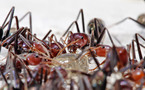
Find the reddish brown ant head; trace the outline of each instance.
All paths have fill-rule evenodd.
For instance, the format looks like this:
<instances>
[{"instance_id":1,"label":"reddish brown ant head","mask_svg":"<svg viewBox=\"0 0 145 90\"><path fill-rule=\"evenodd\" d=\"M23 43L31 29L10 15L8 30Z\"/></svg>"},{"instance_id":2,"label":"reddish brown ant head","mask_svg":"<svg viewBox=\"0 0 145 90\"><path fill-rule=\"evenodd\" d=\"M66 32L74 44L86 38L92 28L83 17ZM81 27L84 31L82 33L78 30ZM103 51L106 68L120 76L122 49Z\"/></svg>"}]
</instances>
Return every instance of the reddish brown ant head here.
<instances>
[{"instance_id":1,"label":"reddish brown ant head","mask_svg":"<svg viewBox=\"0 0 145 90\"><path fill-rule=\"evenodd\" d=\"M50 47L50 54L52 58L57 56L57 55L61 49L61 48L65 47L60 43L59 42L55 43L51 43L49 47ZM65 50L61 53L66 53L66 50Z\"/></svg>"},{"instance_id":2,"label":"reddish brown ant head","mask_svg":"<svg viewBox=\"0 0 145 90\"><path fill-rule=\"evenodd\" d=\"M87 35L83 33L73 33L75 34L71 34L68 39L68 44L74 42L76 43L73 44L69 46L68 47L69 51L74 52L76 52L77 48L83 48L85 46L89 44L89 40ZM79 41L77 41L77 40L78 40ZM75 42L75 41L76 41L76 42Z\"/></svg>"},{"instance_id":3,"label":"reddish brown ant head","mask_svg":"<svg viewBox=\"0 0 145 90\"><path fill-rule=\"evenodd\" d=\"M29 65L38 65L42 60L43 59L39 57L39 54L33 53L32 53L26 57L26 61L27 61Z\"/></svg>"}]
</instances>

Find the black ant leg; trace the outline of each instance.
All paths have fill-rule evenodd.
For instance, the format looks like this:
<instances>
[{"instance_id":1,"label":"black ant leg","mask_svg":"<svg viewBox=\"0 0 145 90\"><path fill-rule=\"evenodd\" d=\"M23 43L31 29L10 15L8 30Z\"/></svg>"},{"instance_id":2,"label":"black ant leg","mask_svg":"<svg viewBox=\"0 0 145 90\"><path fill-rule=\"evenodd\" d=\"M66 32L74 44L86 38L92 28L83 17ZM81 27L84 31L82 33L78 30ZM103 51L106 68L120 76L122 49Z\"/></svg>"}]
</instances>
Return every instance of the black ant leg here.
<instances>
[{"instance_id":1,"label":"black ant leg","mask_svg":"<svg viewBox=\"0 0 145 90\"><path fill-rule=\"evenodd\" d=\"M39 83L35 80L36 78L39 74L38 75L38 70L35 72L34 73L32 77L30 82L28 82L28 87L32 85L32 84L36 84Z\"/></svg>"},{"instance_id":2,"label":"black ant leg","mask_svg":"<svg viewBox=\"0 0 145 90\"><path fill-rule=\"evenodd\" d=\"M136 40L132 40L132 59L135 60L136 60L135 47L134 43L136 42L136 43L138 50L140 50L140 46L144 48L145 48L145 46L140 43L139 44L138 37L136 37L137 39ZM138 51L139 55L139 58L141 56L142 58L142 52L140 51ZM142 36L142 38L143 38L143 37ZM138 47L139 47L139 48L138 49Z\"/></svg>"},{"instance_id":3,"label":"black ant leg","mask_svg":"<svg viewBox=\"0 0 145 90\"><path fill-rule=\"evenodd\" d=\"M41 70L40 79L40 86L42 84L43 78L43 68L41 66Z\"/></svg>"},{"instance_id":4,"label":"black ant leg","mask_svg":"<svg viewBox=\"0 0 145 90\"><path fill-rule=\"evenodd\" d=\"M18 17L16 16L12 17L15 18L16 22L16 28L18 31L19 27L19 24ZM8 22L2 27L4 28L10 23Z\"/></svg>"},{"instance_id":5,"label":"black ant leg","mask_svg":"<svg viewBox=\"0 0 145 90\"><path fill-rule=\"evenodd\" d=\"M100 68L101 70L99 62L95 57L94 53L89 49L90 52L92 57L93 57L93 61L94 60L96 64L100 71Z\"/></svg>"},{"instance_id":6,"label":"black ant leg","mask_svg":"<svg viewBox=\"0 0 145 90\"><path fill-rule=\"evenodd\" d=\"M62 37L66 35L66 34L75 23L77 31L79 34L80 32L79 27L77 21L72 22L71 24L63 35Z\"/></svg>"},{"instance_id":7,"label":"black ant leg","mask_svg":"<svg viewBox=\"0 0 145 90\"><path fill-rule=\"evenodd\" d=\"M17 57L24 69L27 69L26 70L27 72L30 78L32 78L32 75L29 68L25 65L24 61L17 55L12 52L10 53L12 54L16 57ZM24 70L24 71L25 71L25 70Z\"/></svg>"},{"instance_id":8,"label":"black ant leg","mask_svg":"<svg viewBox=\"0 0 145 90\"><path fill-rule=\"evenodd\" d=\"M52 31L53 30L49 30L47 34L44 36L42 40L44 41Z\"/></svg>"},{"instance_id":9,"label":"black ant leg","mask_svg":"<svg viewBox=\"0 0 145 90\"><path fill-rule=\"evenodd\" d=\"M131 64L131 58L130 54L131 48L131 44L128 44L127 47L127 51L129 62L130 66Z\"/></svg>"},{"instance_id":10,"label":"black ant leg","mask_svg":"<svg viewBox=\"0 0 145 90\"><path fill-rule=\"evenodd\" d=\"M76 20L77 22L80 16L81 13L82 21L82 26L84 34L85 32L85 28L84 15L83 10L82 8L79 12L79 13Z\"/></svg>"},{"instance_id":11,"label":"black ant leg","mask_svg":"<svg viewBox=\"0 0 145 90\"><path fill-rule=\"evenodd\" d=\"M2 38L3 34L3 30L4 29L9 23L8 21L3 27L3 29L1 27L0 30L0 42L2 39L6 39L7 38ZM19 29L19 25L17 16L14 16L15 20L16 20L16 24L17 30ZM0 52L1 50L1 44L0 46Z\"/></svg>"},{"instance_id":12,"label":"black ant leg","mask_svg":"<svg viewBox=\"0 0 145 90\"><path fill-rule=\"evenodd\" d=\"M19 24L18 17L16 16L14 16L16 21L16 25L17 31L19 28Z\"/></svg>"},{"instance_id":13,"label":"black ant leg","mask_svg":"<svg viewBox=\"0 0 145 90\"><path fill-rule=\"evenodd\" d=\"M84 78L83 76L83 81L85 85L84 85L86 89L84 90L92 90L92 87L89 79L87 79L89 78L85 76Z\"/></svg>"},{"instance_id":14,"label":"black ant leg","mask_svg":"<svg viewBox=\"0 0 145 90\"><path fill-rule=\"evenodd\" d=\"M44 83L46 83L48 74L48 70L45 71L44 79Z\"/></svg>"},{"instance_id":15,"label":"black ant leg","mask_svg":"<svg viewBox=\"0 0 145 90\"><path fill-rule=\"evenodd\" d=\"M19 54L18 49L18 33L15 38L14 49L15 53L18 54Z\"/></svg>"},{"instance_id":16,"label":"black ant leg","mask_svg":"<svg viewBox=\"0 0 145 90\"><path fill-rule=\"evenodd\" d=\"M28 15L29 15L29 22L30 26L29 24L30 28L30 32L32 33L32 16L31 12L27 12L26 14L19 19L19 23L20 22Z\"/></svg>"},{"instance_id":17,"label":"black ant leg","mask_svg":"<svg viewBox=\"0 0 145 90\"><path fill-rule=\"evenodd\" d=\"M30 11L28 12L23 16L19 19L19 23L20 22L28 15L29 15L29 27L31 28L27 29L32 33L32 15ZM32 37L30 36L27 37L29 38L27 39L32 40Z\"/></svg>"},{"instance_id":18,"label":"black ant leg","mask_svg":"<svg viewBox=\"0 0 145 90\"><path fill-rule=\"evenodd\" d=\"M74 90L74 84L75 84L73 79L71 79L70 84L70 90Z\"/></svg>"},{"instance_id":19,"label":"black ant leg","mask_svg":"<svg viewBox=\"0 0 145 90\"><path fill-rule=\"evenodd\" d=\"M32 45L30 43L23 35L19 34L20 37L28 47L32 47Z\"/></svg>"},{"instance_id":20,"label":"black ant leg","mask_svg":"<svg viewBox=\"0 0 145 90\"><path fill-rule=\"evenodd\" d=\"M3 73L2 72L1 67L0 69L0 73L2 76L4 80L8 87L8 85L9 85L7 80Z\"/></svg>"},{"instance_id":21,"label":"black ant leg","mask_svg":"<svg viewBox=\"0 0 145 90\"><path fill-rule=\"evenodd\" d=\"M96 38L95 36L96 39L97 41L100 35L99 34L99 27L96 25L98 25L98 21L95 17L94 21L96 33L95 32L96 36L95 34ZM97 22L96 23L96 21L97 21Z\"/></svg>"},{"instance_id":22,"label":"black ant leg","mask_svg":"<svg viewBox=\"0 0 145 90\"><path fill-rule=\"evenodd\" d=\"M130 17L128 17L116 23L109 26L107 27L110 28L114 26L118 25L123 22L129 19L130 20L131 20L144 27L145 27L145 25Z\"/></svg>"},{"instance_id":23,"label":"black ant leg","mask_svg":"<svg viewBox=\"0 0 145 90\"><path fill-rule=\"evenodd\" d=\"M145 38L140 35L141 34L136 33L135 36L136 41L137 45L137 47L139 55L140 60L144 59L143 58L140 46L138 45L140 44L138 38L138 36L142 38L144 41L145 39Z\"/></svg>"},{"instance_id":24,"label":"black ant leg","mask_svg":"<svg viewBox=\"0 0 145 90\"><path fill-rule=\"evenodd\" d=\"M106 56L108 57L110 58L106 58L106 61L103 68L103 71L106 73L110 73L110 72L114 71L114 67L115 67L118 61L120 61L119 58L116 48L116 47L109 32L107 28L104 28L104 29L101 34L99 38L100 38L99 41L101 41L101 39L103 36L106 30L107 32L107 33L112 44L112 49L110 50L108 55ZM110 70L109 72L108 71L106 72L106 70L109 66Z\"/></svg>"},{"instance_id":25,"label":"black ant leg","mask_svg":"<svg viewBox=\"0 0 145 90\"><path fill-rule=\"evenodd\" d=\"M136 60L135 48L134 44L134 40L132 40L132 54L133 60Z\"/></svg>"},{"instance_id":26,"label":"black ant leg","mask_svg":"<svg viewBox=\"0 0 145 90\"><path fill-rule=\"evenodd\" d=\"M96 44L102 43L101 42L104 36L106 30L105 29L107 28L104 28L104 29L101 33L98 39Z\"/></svg>"},{"instance_id":27,"label":"black ant leg","mask_svg":"<svg viewBox=\"0 0 145 90\"><path fill-rule=\"evenodd\" d=\"M92 30L91 34L91 38L90 47L93 47L94 45L94 31Z\"/></svg>"},{"instance_id":28,"label":"black ant leg","mask_svg":"<svg viewBox=\"0 0 145 90\"><path fill-rule=\"evenodd\" d=\"M2 39L3 40L9 36L10 28L11 30L11 25L14 13L15 8L13 6L12 8L8 14L2 26L2 30L5 23L8 18L8 17L10 14L11 13L10 19L9 22L8 28L6 32L6 33Z\"/></svg>"},{"instance_id":29,"label":"black ant leg","mask_svg":"<svg viewBox=\"0 0 145 90\"><path fill-rule=\"evenodd\" d=\"M14 69L10 71L9 76L11 81L14 79L15 84L15 88L20 88L22 84L22 82L20 78L16 69L16 56L13 57L12 55L13 55L10 50L9 48L8 55L6 63L6 71L12 68L14 68ZM13 87L12 83L10 83L12 85Z\"/></svg>"},{"instance_id":30,"label":"black ant leg","mask_svg":"<svg viewBox=\"0 0 145 90\"><path fill-rule=\"evenodd\" d=\"M6 17L1 27L2 27L3 30L3 26L4 27L6 22L8 18L11 13L14 13L15 7L12 7Z\"/></svg>"},{"instance_id":31,"label":"black ant leg","mask_svg":"<svg viewBox=\"0 0 145 90\"><path fill-rule=\"evenodd\" d=\"M5 47L6 47L11 44L14 40L17 34L21 33L21 32L25 31L24 27L20 28L19 31L18 29L16 33L15 31L15 33L4 40L1 45Z\"/></svg>"}]
</instances>

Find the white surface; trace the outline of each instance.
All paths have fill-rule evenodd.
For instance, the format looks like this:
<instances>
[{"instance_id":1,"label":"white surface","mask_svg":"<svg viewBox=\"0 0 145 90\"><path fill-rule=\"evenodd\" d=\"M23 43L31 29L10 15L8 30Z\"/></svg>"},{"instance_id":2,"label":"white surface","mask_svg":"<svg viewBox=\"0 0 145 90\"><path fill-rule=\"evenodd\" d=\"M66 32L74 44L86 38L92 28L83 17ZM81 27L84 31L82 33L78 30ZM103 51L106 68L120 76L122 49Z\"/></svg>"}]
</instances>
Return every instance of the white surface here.
<instances>
[{"instance_id":1,"label":"white surface","mask_svg":"<svg viewBox=\"0 0 145 90\"><path fill-rule=\"evenodd\" d=\"M90 0L92 1L88 0L4 0L6 1L1 1L0 10L0 24L2 23L6 15L12 6L16 6L15 13L16 16L20 17L26 13L27 11L31 11L32 12L33 24L33 31L38 34L38 36L44 35L49 29L51 29L58 34L62 34L64 30L65 31L72 21L75 20L76 17L80 9L83 8L84 10L85 17L86 23L87 24L89 20L95 17L100 18L101 18L105 21L106 25L109 25L122 19L126 17L130 16L136 19L138 15L145 12L145 4L144 0ZM122 29L131 29L127 22L126 25L122 26L119 31ZM24 22L24 23L28 23L27 21L28 17ZM25 24L20 24L23 25Z\"/></svg>"},{"instance_id":2,"label":"white surface","mask_svg":"<svg viewBox=\"0 0 145 90\"><path fill-rule=\"evenodd\" d=\"M36 33L38 37L43 37L49 29L52 29L55 34L60 37L68 27L76 18L80 9L84 9L85 19L85 23L87 27L89 20L95 17L100 18L104 20L107 26L118 21L123 19L124 18L129 16L134 18L136 19L141 13L145 13L145 4L144 0L4 0L6 1L1 1L0 10L0 26L5 18L5 17L12 6L15 6L15 14L19 17L20 17L30 10L32 13L32 15L33 33ZM110 29L111 34L117 36L117 37L124 45L128 44L133 37L134 33L143 31L142 35L143 34L144 34L143 28L140 27L136 24L130 21L126 21L126 22L120 25ZM23 25L28 26L28 16L20 25L25 26Z\"/></svg>"}]
</instances>

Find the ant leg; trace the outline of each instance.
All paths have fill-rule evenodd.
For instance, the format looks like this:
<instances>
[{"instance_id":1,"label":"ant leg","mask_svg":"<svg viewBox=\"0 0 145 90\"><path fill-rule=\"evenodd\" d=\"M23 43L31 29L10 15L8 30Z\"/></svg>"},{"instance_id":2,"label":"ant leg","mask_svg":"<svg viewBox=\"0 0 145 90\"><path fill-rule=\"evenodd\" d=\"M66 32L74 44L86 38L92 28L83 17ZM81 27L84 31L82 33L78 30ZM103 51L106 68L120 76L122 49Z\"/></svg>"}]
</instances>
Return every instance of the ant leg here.
<instances>
[{"instance_id":1,"label":"ant leg","mask_svg":"<svg viewBox=\"0 0 145 90\"><path fill-rule=\"evenodd\" d=\"M145 25L134 19L130 17L128 17L120 21L109 26L106 28L110 28L114 26L118 25L123 22L129 19L130 20L131 20L144 27L145 27Z\"/></svg>"},{"instance_id":2,"label":"ant leg","mask_svg":"<svg viewBox=\"0 0 145 90\"><path fill-rule=\"evenodd\" d=\"M77 31L79 34L80 32L79 27L77 21L72 22L71 24L63 35L62 37L66 35L66 34L75 23Z\"/></svg>"},{"instance_id":3,"label":"ant leg","mask_svg":"<svg viewBox=\"0 0 145 90\"><path fill-rule=\"evenodd\" d=\"M2 72L1 67L0 69L0 73L2 76L6 84L9 85L7 80L3 73Z\"/></svg>"},{"instance_id":4,"label":"ant leg","mask_svg":"<svg viewBox=\"0 0 145 90\"><path fill-rule=\"evenodd\" d=\"M37 48L32 47L33 45L31 45L31 43L29 43L28 39L27 39L21 35L21 39L24 40L25 43L26 43L29 48L38 52L38 53L43 54L44 56L46 56L46 54L47 54L48 56L51 56L49 55L49 51L46 49L50 47L45 42L32 35L29 31L27 31L29 35L30 34L31 37L33 37L36 41L39 42L39 43L42 47L46 53L40 51ZM44 43L42 44L42 43ZM43 45L43 44L45 44ZM44 45L46 45L44 46ZM45 47L46 46L46 47Z\"/></svg>"},{"instance_id":5,"label":"ant leg","mask_svg":"<svg viewBox=\"0 0 145 90\"><path fill-rule=\"evenodd\" d=\"M14 48L14 52L17 54L19 54L18 45L18 33L15 38Z\"/></svg>"},{"instance_id":6,"label":"ant leg","mask_svg":"<svg viewBox=\"0 0 145 90\"><path fill-rule=\"evenodd\" d=\"M15 18L16 22L16 28L18 31L19 27L19 24L18 17L16 16L12 17ZM2 27L4 28L10 23L8 22Z\"/></svg>"},{"instance_id":7,"label":"ant leg","mask_svg":"<svg viewBox=\"0 0 145 90\"><path fill-rule=\"evenodd\" d=\"M89 47L93 47L94 45L94 30L92 30L91 35L91 41Z\"/></svg>"},{"instance_id":8,"label":"ant leg","mask_svg":"<svg viewBox=\"0 0 145 90\"><path fill-rule=\"evenodd\" d=\"M89 48L90 53L93 58L93 60L94 60L96 64L100 71L100 68L101 70L100 65L98 59L96 59L94 54Z\"/></svg>"},{"instance_id":9,"label":"ant leg","mask_svg":"<svg viewBox=\"0 0 145 90\"><path fill-rule=\"evenodd\" d=\"M44 84L47 80L48 72L48 70L46 69L44 77Z\"/></svg>"},{"instance_id":10,"label":"ant leg","mask_svg":"<svg viewBox=\"0 0 145 90\"><path fill-rule=\"evenodd\" d=\"M141 34L136 33L135 36L137 47L139 55L140 60L143 59L143 58L140 46L139 47L140 42L139 44L138 36L142 38L144 41L145 39L145 38L140 35Z\"/></svg>"},{"instance_id":11,"label":"ant leg","mask_svg":"<svg viewBox=\"0 0 145 90\"><path fill-rule=\"evenodd\" d=\"M132 40L132 52L133 60L136 60L135 48L134 44L134 40Z\"/></svg>"},{"instance_id":12,"label":"ant leg","mask_svg":"<svg viewBox=\"0 0 145 90\"><path fill-rule=\"evenodd\" d=\"M16 69L16 63L15 65L16 61L16 56L13 57L11 51L9 51L8 56L6 63L6 70L10 70L8 69L13 68L15 69L11 71L9 75L10 77L11 82L12 81L14 77L14 82L16 86L21 86L22 82L20 78ZM16 87L19 88L21 87Z\"/></svg>"},{"instance_id":13,"label":"ant leg","mask_svg":"<svg viewBox=\"0 0 145 90\"><path fill-rule=\"evenodd\" d=\"M96 66L95 68L91 69L89 69L89 71L93 71L97 69L99 67ZM99 64L99 65L103 65L106 61L105 59L104 61Z\"/></svg>"},{"instance_id":14,"label":"ant leg","mask_svg":"<svg viewBox=\"0 0 145 90\"><path fill-rule=\"evenodd\" d=\"M106 29L105 27L104 29L101 33L97 41L97 44L101 43L102 40L104 36Z\"/></svg>"},{"instance_id":15,"label":"ant leg","mask_svg":"<svg viewBox=\"0 0 145 90\"><path fill-rule=\"evenodd\" d=\"M15 17L17 30L19 29L19 24L18 17L17 16L13 16Z\"/></svg>"},{"instance_id":16,"label":"ant leg","mask_svg":"<svg viewBox=\"0 0 145 90\"><path fill-rule=\"evenodd\" d=\"M28 15L29 15L29 22L30 26L29 24L30 28L30 32L32 33L32 15L30 11L28 12L23 16L19 19L19 23L20 22Z\"/></svg>"},{"instance_id":17,"label":"ant leg","mask_svg":"<svg viewBox=\"0 0 145 90\"><path fill-rule=\"evenodd\" d=\"M50 37L50 42L54 41L57 42L58 42L56 37L53 33ZM56 40L53 40L53 36L54 38Z\"/></svg>"},{"instance_id":18,"label":"ant leg","mask_svg":"<svg viewBox=\"0 0 145 90\"><path fill-rule=\"evenodd\" d=\"M7 46L11 44L13 42L16 35L21 33L21 32L25 31L24 27L23 27L18 30L16 31L18 32L16 32L12 35L7 38L2 42L1 46Z\"/></svg>"},{"instance_id":19,"label":"ant leg","mask_svg":"<svg viewBox=\"0 0 145 90\"><path fill-rule=\"evenodd\" d=\"M74 34L71 32L73 31L69 31L64 41L65 43L66 41L69 36L70 35Z\"/></svg>"},{"instance_id":20,"label":"ant leg","mask_svg":"<svg viewBox=\"0 0 145 90\"><path fill-rule=\"evenodd\" d=\"M57 56L61 54L67 47L79 41L79 39L77 39L77 40L72 42L68 44L64 47L58 52Z\"/></svg>"},{"instance_id":21,"label":"ant leg","mask_svg":"<svg viewBox=\"0 0 145 90\"><path fill-rule=\"evenodd\" d=\"M30 43L23 35L19 34L20 37L24 42L27 46L31 48L32 46Z\"/></svg>"},{"instance_id":22,"label":"ant leg","mask_svg":"<svg viewBox=\"0 0 145 90\"><path fill-rule=\"evenodd\" d=\"M85 90L92 90L92 86L89 79L87 78L89 77L84 76L86 77L82 77L83 81L85 88L84 86Z\"/></svg>"},{"instance_id":23,"label":"ant leg","mask_svg":"<svg viewBox=\"0 0 145 90\"><path fill-rule=\"evenodd\" d=\"M8 37L11 27L11 25L14 13L15 8L13 6L6 18L2 26L2 30L3 28L3 27L10 13L11 13L9 23L8 28L6 32L6 33L2 39L3 40Z\"/></svg>"},{"instance_id":24,"label":"ant leg","mask_svg":"<svg viewBox=\"0 0 145 90\"><path fill-rule=\"evenodd\" d=\"M14 13L15 7L12 7L6 17L2 25L2 30L3 28L4 27L6 22L8 18L11 13Z\"/></svg>"},{"instance_id":25,"label":"ant leg","mask_svg":"<svg viewBox=\"0 0 145 90\"><path fill-rule=\"evenodd\" d=\"M95 32L96 36L97 37L95 37L97 41L100 35L99 34L99 30L98 23L99 25L98 21L99 22L95 17L94 20L94 21L96 33ZM97 21L97 22L96 23L96 21Z\"/></svg>"},{"instance_id":26,"label":"ant leg","mask_svg":"<svg viewBox=\"0 0 145 90\"><path fill-rule=\"evenodd\" d=\"M50 37L50 41L51 40L50 42L55 41L53 42L56 43L61 50L62 48L60 45L60 43L59 45L56 37L53 33ZM56 40L53 40L53 36L54 38Z\"/></svg>"},{"instance_id":27,"label":"ant leg","mask_svg":"<svg viewBox=\"0 0 145 90\"><path fill-rule=\"evenodd\" d=\"M40 79L40 86L42 84L43 78L43 68L41 66L41 70Z\"/></svg>"},{"instance_id":28,"label":"ant leg","mask_svg":"<svg viewBox=\"0 0 145 90\"><path fill-rule=\"evenodd\" d=\"M44 41L52 31L53 30L49 30L47 34L44 36L42 40Z\"/></svg>"},{"instance_id":29,"label":"ant leg","mask_svg":"<svg viewBox=\"0 0 145 90\"><path fill-rule=\"evenodd\" d=\"M69 87L70 85L70 90L75 90L74 87L75 84L73 79L71 79L70 83Z\"/></svg>"},{"instance_id":30,"label":"ant leg","mask_svg":"<svg viewBox=\"0 0 145 90\"><path fill-rule=\"evenodd\" d=\"M77 22L80 16L81 13L82 21L82 26L84 34L85 32L85 28L84 15L83 10L82 8L79 12L79 13L76 20Z\"/></svg>"}]
</instances>

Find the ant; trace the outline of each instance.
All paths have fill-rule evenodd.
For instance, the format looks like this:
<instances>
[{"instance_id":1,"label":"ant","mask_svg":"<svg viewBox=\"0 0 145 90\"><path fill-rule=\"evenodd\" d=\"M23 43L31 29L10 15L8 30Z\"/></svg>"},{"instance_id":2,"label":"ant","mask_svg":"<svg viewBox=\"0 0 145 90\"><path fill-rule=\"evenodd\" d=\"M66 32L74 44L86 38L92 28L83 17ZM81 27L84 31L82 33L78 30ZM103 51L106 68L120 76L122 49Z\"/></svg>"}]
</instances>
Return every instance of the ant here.
<instances>
[{"instance_id":1,"label":"ant","mask_svg":"<svg viewBox=\"0 0 145 90\"><path fill-rule=\"evenodd\" d=\"M76 20L73 22L71 24L63 35L62 37L64 37L67 33L66 39L64 41L65 43L67 38L68 38L67 43L68 43L67 47L70 53L76 53L77 49L80 48L78 49L83 49L84 48L90 44L92 47L94 43L94 40L93 42L94 37L92 34L91 37L85 33L85 28L84 24L85 26L84 17L83 10L81 9L78 15ZM79 26L77 22L80 16L81 14L82 19L82 23L83 33L80 32L80 30ZM77 31L77 33L73 33L70 31L69 31L74 24L75 24ZM95 25L96 27L94 28L98 28L97 25ZM96 19L94 19L94 22L96 22ZM92 31L93 33L95 32L93 31ZM97 24L99 23L95 23Z\"/></svg>"}]
</instances>

